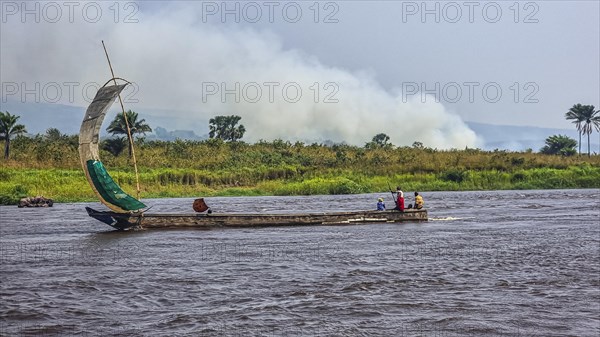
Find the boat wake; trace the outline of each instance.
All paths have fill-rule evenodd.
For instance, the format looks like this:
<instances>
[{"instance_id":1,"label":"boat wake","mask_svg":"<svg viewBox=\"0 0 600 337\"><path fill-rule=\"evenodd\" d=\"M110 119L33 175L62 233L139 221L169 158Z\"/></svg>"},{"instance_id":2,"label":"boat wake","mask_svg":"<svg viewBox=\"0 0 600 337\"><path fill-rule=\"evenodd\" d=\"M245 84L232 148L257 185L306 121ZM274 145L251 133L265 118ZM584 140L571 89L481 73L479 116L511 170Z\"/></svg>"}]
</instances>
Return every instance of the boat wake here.
<instances>
[{"instance_id":1,"label":"boat wake","mask_svg":"<svg viewBox=\"0 0 600 337\"><path fill-rule=\"evenodd\" d=\"M444 217L442 218L428 218L429 221L453 221L467 219L472 219L476 217L464 217L460 218L454 217Z\"/></svg>"}]
</instances>

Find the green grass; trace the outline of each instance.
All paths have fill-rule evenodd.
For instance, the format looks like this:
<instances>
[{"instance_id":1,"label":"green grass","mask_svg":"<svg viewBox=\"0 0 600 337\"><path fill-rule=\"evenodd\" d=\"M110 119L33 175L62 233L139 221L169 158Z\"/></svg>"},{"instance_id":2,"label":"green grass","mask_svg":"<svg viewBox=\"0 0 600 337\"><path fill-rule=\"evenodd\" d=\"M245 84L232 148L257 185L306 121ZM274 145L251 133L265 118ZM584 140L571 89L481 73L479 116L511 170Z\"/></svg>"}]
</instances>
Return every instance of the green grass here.
<instances>
[{"instance_id":1,"label":"green grass","mask_svg":"<svg viewBox=\"0 0 600 337\"><path fill-rule=\"evenodd\" d=\"M385 175L367 175L346 170L328 171L301 177L266 179L249 171L246 176L241 172L218 171L214 172L194 169L154 169L142 168L140 173L141 197L148 198L219 196L297 195L336 194L349 194L388 191L388 181L392 186L399 185L406 191L449 191L472 190L584 188L600 188L600 167L583 164L562 169L548 168L521 169L510 172L495 170L484 170L446 171L439 173L410 173ZM0 167L0 204L15 204L21 197L39 195L51 198L58 202L93 201L97 200L81 169L23 169ZM129 170L112 169L111 174L117 183L127 192L135 196L135 175Z\"/></svg>"},{"instance_id":2,"label":"green grass","mask_svg":"<svg viewBox=\"0 0 600 337\"><path fill-rule=\"evenodd\" d=\"M485 151L477 149L443 150L402 147L368 149L354 146L292 143L279 140L249 144L241 142L225 143L216 140L198 141L176 141L171 142L157 141L138 141L136 151L139 165L141 192L141 198L220 196L345 194L388 191L388 182L393 187L400 185L406 191L433 191L578 188L600 188L600 156L561 156L545 155L531 152ZM34 137L16 137L12 143L10 160L0 159L0 204L15 204L20 197L42 195L58 202L89 201L97 200L86 180L82 170L77 149L77 135L51 141L39 135ZM136 195L135 176L131 162L126 153L116 157L102 150L100 157L115 181L128 193Z\"/></svg>"}]
</instances>

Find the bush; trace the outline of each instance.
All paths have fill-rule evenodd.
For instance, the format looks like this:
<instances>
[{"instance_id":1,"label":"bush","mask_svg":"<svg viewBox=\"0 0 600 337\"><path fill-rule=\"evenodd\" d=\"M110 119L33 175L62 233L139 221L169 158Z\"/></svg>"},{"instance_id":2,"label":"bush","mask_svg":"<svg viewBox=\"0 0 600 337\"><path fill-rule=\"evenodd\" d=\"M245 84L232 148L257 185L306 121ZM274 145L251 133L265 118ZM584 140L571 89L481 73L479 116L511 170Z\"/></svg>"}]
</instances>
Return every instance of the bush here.
<instances>
[{"instance_id":1,"label":"bush","mask_svg":"<svg viewBox=\"0 0 600 337\"><path fill-rule=\"evenodd\" d=\"M457 183L461 183L465 178L466 173L464 171L454 170L448 170L441 175L441 178L446 181L456 182Z\"/></svg>"},{"instance_id":2,"label":"bush","mask_svg":"<svg viewBox=\"0 0 600 337\"><path fill-rule=\"evenodd\" d=\"M526 180L527 179L527 175L525 173L521 172L516 172L518 173L514 173L511 178L511 182L515 183L518 182L522 182Z\"/></svg>"}]
</instances>

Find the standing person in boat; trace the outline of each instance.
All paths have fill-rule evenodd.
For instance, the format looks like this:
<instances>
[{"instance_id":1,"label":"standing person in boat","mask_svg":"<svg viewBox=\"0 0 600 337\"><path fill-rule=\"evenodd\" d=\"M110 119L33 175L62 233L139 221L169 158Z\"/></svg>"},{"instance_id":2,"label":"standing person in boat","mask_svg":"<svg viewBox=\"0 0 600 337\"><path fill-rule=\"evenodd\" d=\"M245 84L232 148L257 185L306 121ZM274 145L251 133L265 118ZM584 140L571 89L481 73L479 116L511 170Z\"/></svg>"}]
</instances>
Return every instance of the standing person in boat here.
<instances>
[{"instance_id":1,"label":"standing person in boat","mask_svg":"<svg viewBox=\"0 0 600 337\"><path fill-rule=\"evenodd\" d=\"M419 195L419 193L415 191L415 203L414 208L417 209L422 209L424 205L424 201L421 195Z\"/></svg>"},{"instance_id":2,"label":"standing person in boat","mask_svg":"<svg viewBox=\"0 0 600 337\"><path fill-rule=\"evenodd\" d=\"M380 197L379 199L378 197L377 210L378 211L384 211L386 210L385 205L383 201L384 201L384 199Z\"/></svg>"},{"instance_id":3,"label":"standing person in boat","mask_svg":"<svg viewBox=\"0 0 600 337\"><path fill-rule=\"evenodd\" d=\"M396 207L395 209L400 211L403 212L405 208L404 205L404 195L399 185L396 190L397 198Z\"/></svg>"}]
</instances>

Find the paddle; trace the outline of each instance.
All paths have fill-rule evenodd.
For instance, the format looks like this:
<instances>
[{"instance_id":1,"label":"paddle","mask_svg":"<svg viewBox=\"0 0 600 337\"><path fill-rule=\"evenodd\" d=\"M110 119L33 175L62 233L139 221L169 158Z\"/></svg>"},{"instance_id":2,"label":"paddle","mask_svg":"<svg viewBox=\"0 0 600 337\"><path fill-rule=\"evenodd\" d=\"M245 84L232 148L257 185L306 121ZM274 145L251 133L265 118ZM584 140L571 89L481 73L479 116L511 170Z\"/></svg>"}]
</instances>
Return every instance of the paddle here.
<instances>
[{"instance_id":1,"label":"paddle","mask_svg":"<svg viewBox=\"0 0 600 337\"><path fill-rule=\"evenodd\" d=\"M390 191L391 195L392 193L392 198L395 204L396 204L396 208L398 208L398 204L396 199L394 195L394 193L389 183L390 182L386 182L388 183L388 187Z\"/></svg>"}]
</instances>

